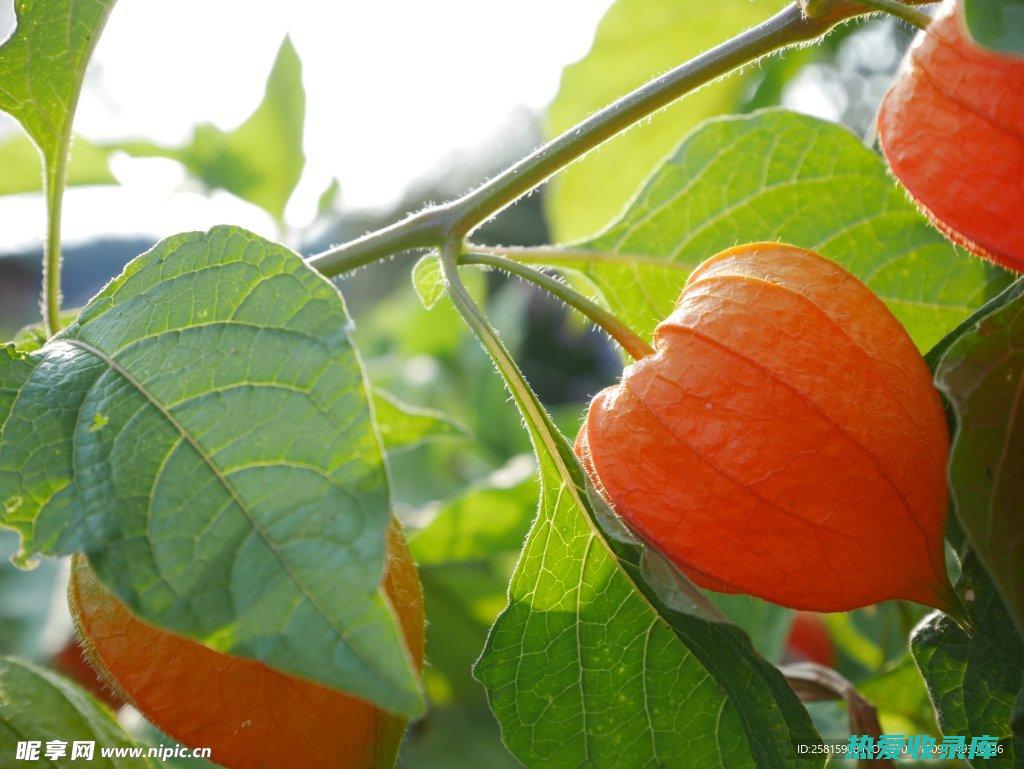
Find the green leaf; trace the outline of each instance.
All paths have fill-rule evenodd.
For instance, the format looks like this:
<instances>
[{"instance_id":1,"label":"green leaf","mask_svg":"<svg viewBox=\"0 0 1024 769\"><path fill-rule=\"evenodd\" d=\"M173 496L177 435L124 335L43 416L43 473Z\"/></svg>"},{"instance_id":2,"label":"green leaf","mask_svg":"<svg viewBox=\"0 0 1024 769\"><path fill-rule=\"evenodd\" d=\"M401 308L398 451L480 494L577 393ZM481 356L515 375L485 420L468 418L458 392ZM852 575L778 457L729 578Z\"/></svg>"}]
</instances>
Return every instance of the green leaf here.
<instances>
[{"instance_id":1,"label":"green leaf","mask_svg":"<svg viewBox=\"0 0 1024 769\"><path fill-rule=\"evenodd\" d=\"M771 16L785 4L780 0L720 0L710 3L700 0L618 0L606 13L599 26L590 52L582 60L564 69L560 89L547 114L546 135L551 137L562 133L597 110L636 87ZM681 137L703 119L732 111L741 101L749 81L747 76L732 76L688 95L647 121L614 138L554 178L546 197L547 212L557 241L569 241L591 235L618 214L650 171L678 142Z\"/></svg>"},{"instance_id":2,"label":"green leaf","mask_svg":"<svg viewBox=\"0 0 1024 769\"><path fill-rule=\"evenodd\" d=\"M166 157L177 161L210 189L223 189L266 210L279 222L283 222L286 205L301 177L305 162L303 143L305 100L300 59L290 39L286 37L282 43L267 81L264 97L254 112L236 129L226 132L208 123L197 127L190 143L182 147L163 147L145 142L126 142L110 146L136 157Z\"/></svg>"},{"instance_id":3,"label":"green leaf","mask_svg":"<svg viewBox=\"0 0 1024 769\"><path fill-rule=\"evenodd\" d=\"M443 504L429 524L411 539L410 547L419 567L457 563L486 561L499 556L515 555L521 549L536 507L538 488L535 476L532 472L528 477L520 479L510 485L498 485L494 478ZM514 467L499 472L520 474Z\"/></svg>"},{"instance_id":4,"label":"green leaf","mask_svg":"<svg viewBox=\"0 0 1024 769\"><path fill-rule=\"evenodd\" d=\"M95 742L93 760L85 762L91 767L107 769L134 769L156 766L148 758L107 758L100 755L100 748L132 748L137 746L115 719L112 713L81 689L51 672L14 658L0 656L0 765L7 767L37 765L40 761L18 761L15 757L16 744L21 741L41 741L40 758L44 760L47 741L66 742L66 755L46 762L47 767L80 767L85 759L70 759L73 742Z\"/></svg>"},{"instance_id":5,"label":"green leaf","mask_svg":"<svg viewBox=\"0 0 1024 769\"><path fill-rule=\"evenodd\" d=\"M1024 633L1024 552L1021 548L1021 513L1024 508L1024 368L1024 297L1013 287L1004 303L990 312L951 345L938 365L935 381L952 406L957 422L950 463L950 477L955 510L973 546L1003 597L1018 626Z\"/></svg>"},{"instance_id":6,"label":"green leaf","mask_svg":"<svg viewBox=\"0 0 1024 769\"><path fill-rule=\"evenodd\" d=\"M973 332L979 322L994 311L1024 294L1024 280L1018 279L977 309L934 345L924 356L929 368L934 372L948 350L964 335Z\"/></svg>"},{"instance_id":7,"label":"green leaf","mask_svg":"<svg viewBox=\"0 0 1024 769\"><path fill-rule=\"evenodd\" d=\"M1003 751L998 757L976 761L974 765L988 769L1009 769L1016 766L1011 723L1011 716L1024 679L1024 645L994 588L972 552L967 552L957 590L967 605L974 628L970 637L947 616L938 612L930 614L915 630L911 637L911 650L928 688L943 735L964 735L969 745L972 736L991 735L999 738Z\"/></svg>"},{"instance_id":8,"label":"green leaf","mask_svg":"<svg viewBox=\"0 0 1024 769\"><path fill-rule=\"evenodd\" d=\"M377 389L373 394L375 418L385 449L390 453L411 449L425 442L449 438L465 438L470 435L469 430L452 417L438 410L416 407L401 401L392 395Z\"/></svg>"},{"instance_id":9,"label":"green leaf","mask_svg":"<svg viewBox=\"0 0 1024 769\"><path fill-rule=\"evenodd\" d=\"M336 177L331 179L328 185L321 193L318 197L316 212L316 221L321 221L337 213L340 209L342 196L340 183Z\"/></svg>"},{"instance_id":10,"label":"green leaf","mask_svg":"<svg viewBox=\"0 0 1024 769\"><path fill-rule=\"evenodd\" d=\"M416 560L424 587L428 621L427 644L431 670L446 678L445 686L462 699L475 699L482 694L480 687L469 679L469 671L483 644L489 627L505 604L505 591L515 558L521 548L535 511L538 489L532 457L527 464L515 459L485 482L442 504L429 524L410 540L410 548Z\"/></svg>"},{"instance_id":11,"label":"green leaf","mask_svg":"<svg viewBox=\"0 0 1024 769\"><path fill-rule=\"evenodd\" d=\"M1024 55L1024 0L964 0L964 9L969 30L974 38L982 45L994 50L1013 54Z\"/></svg>"},{"instance_id":12,"label":"green leaf","mask_svg":"<svg viewBox=\"0 0 1024 769\"><path fill-rule=\"evenodd\" d=\"M0 196L41 191L43 187L43 177L41 172L39 151L27 137L15 136L0 143L0 168L4 169L0 177ZM75 138L73 144L66 180L66 186L109 185L117 183L108 166L109 151L81 138Z\"/></svg>"},{"instance_id":13,"label":"green leaf","mask_svg":"<svg viewBox=\"0 0 1024 769\"><path fill-rule=\"evenodd\" d=\"M686 613L689 599L680 588L682 576L626 535L612 513L593 492L566 439L556 428L491 328L470 309L463 312L494 359L527 424L539 462L540 508L510 585L509 604L496 621L474 673L485 686L508 748L529 768L698 766L707 767L809 767L823 764L818 756L798 756L795 745L820 741L807 713L777 669L756 654L744 632L735 627Z\"/></svg>"},{"instance_id":14,"label":"green leaf","mask_svg":"<svg viewBox=\"0 0 1024 769\"><path fill-rule=\"evenodd\" d=\"M596 284L613 311L643 336L671 311L692 268L724 249L748 241L781 241L821 252L853 272L884 300L924 351L1009 280L1004 271L992 269L953 246L928 224L893 182L883 161L842 126L778 109L708 122L689 135L645 185L623 216L600 236L546 263L579 269Z\"/></svg>"},{"instance_id":15,"label":"green leaf","mask_svg":"<svg viewBox=\"0 0 1024 769\"><path fill-rule=\"evenodd\" d=\"M234 227L169 237L135 260L81 311L79 319L30 356L0 347L0 498L4 505L2 523L23 535L22 563L36 553L86 552L102 580L144 618L226 652L261 660L275 667L364 697L391 711L414 714L422 707L415 672L382 586L385 532L391 517L387 474L359 359L348 335L349 319L339 292L291 251Z\"/></svg>"},{"instance_id":16,"label":"green leaf","mask_svg":"<svg viewBox=\"0 0 1024 769\"><path fill-rule=\"evenodd\" d=\"M498 726L489 712L482 688L470 678L470 670L486 639L487 631L505 604L505 586L536 509L537 488L533 458L520 455L479 484L440 505L430 523L409 541L424 587L427 616L427 656L430 661L425 680L435 708L403 744L401 765L416 769L513 769L520 766L502 745Z\"/></svg>"},{"instance_id":17,"label":"green leaf","mask_svg":"<svg viewBox=\"0 0 1024 769\"><path fill-rule=\"evenodd\" d=\"M426 310L432 309L444 294L444 288L437 252L432 252L425 255L418 260L412 271L412 283L420 300Z\"/></svg>"},{"instance_id":18,"label":"green leaf","mask_svg":"<svg viewBox=\"0 0 1024 769\"><path fill-rule=\"evenodd\" d=\"M522 769L522 765L508 753L502 744L495 725L484 703L472 702L434 711L408 736L403 744L398 767L402 769Z\"/></svg>"},{"instance_id":19,"label":"green leaf","mask_svg":"<svg viewBox=\"0 0 1024 769\"><path fill-rule=\"evenodd\" d=\"M911 657L907 655L902 661L892 668L861 683L857 687L860 693L879 710L883 730L892 733L899 733L909 727L923 734L936 734L936 724L926 688L920 674Z\"/></svg>"},{"instance_id":20,"label":"green leaf","mask_svg":"<svg viewBox=\"0 0 1024 769\"><path fill-rule=\"evenodd\" d=\"M46 343L48 335L43 324L39 322L24 327L16 333L11 342L18 352L27 353L36 351ZM73 322L81 312L81 308L75 308L61 311L58 320L60 329L65 328Z\"/></svg>"},{"instance_id":21,"label":"green leaf","mask_svg":"<svg viewBox=\"0 0 1024 769\"><path fill-rule=\"evenodd\" d=\"M72 124L86 67L115 0L15 0L17 25L13 34L0 48L0 109L10 114L19 121L43 155L45 186L51 199L51 209L62 193L65 181ZM10 145L5 145L5 156L12 151Z\"/></svg>"}]
</instances>

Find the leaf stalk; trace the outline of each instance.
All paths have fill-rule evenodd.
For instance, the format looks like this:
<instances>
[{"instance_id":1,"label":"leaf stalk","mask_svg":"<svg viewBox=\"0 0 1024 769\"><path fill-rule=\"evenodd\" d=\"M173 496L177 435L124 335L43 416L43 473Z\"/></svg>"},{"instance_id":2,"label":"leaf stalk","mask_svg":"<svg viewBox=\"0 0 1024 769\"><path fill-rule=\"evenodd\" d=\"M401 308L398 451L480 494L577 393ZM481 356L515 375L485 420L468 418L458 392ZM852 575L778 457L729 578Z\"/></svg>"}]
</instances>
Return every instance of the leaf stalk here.
<instances>
[{"instance_id":1,"label":"leaf stalk","mask_svg":"<svg viewBox=\"0 0 1024 769\"><path fill-rule=\"evenodd\" d=\"M459 265L479 265L494 268L516 276L538 286L580 312L586 317L603 329L632 357L636 360L655 354L653 347L611 312L574 290L564 283L538 269L495 254L478 252L472 247L468 247L468 251L459 258Z\"/></svg>"}]
</instances>

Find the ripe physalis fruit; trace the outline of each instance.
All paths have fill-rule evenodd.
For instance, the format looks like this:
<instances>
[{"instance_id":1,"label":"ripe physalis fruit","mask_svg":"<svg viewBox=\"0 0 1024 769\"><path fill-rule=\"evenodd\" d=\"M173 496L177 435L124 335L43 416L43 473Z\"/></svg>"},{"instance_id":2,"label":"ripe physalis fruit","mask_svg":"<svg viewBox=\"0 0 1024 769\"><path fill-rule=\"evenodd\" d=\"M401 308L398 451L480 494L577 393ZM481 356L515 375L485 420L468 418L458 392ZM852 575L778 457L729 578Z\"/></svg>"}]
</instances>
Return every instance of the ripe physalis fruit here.
<instances>
[{"instance_id":1,"label":"ripe physalis fruit","mask_svg":"<svg viewBox=\"0 0 1024 769\"><path fill-rule=\"evenodd\" d=\"M826 612L847 610L898 597L949 610L957 604L944 567L948 433L942 407L925 363L900 323L864 284L836 264L812 252L782 244L762 243L732 248L706 261L690 276L673 313L656 327L653 354L627 367L620 382L595 396L575 448L597 489L627 524L700 586L716 591L751 594L788 607Z\"/></svg>"},{"instance_id":2,"label":"ripe physalis fruit","mask_svg":"<svg viewBox=\"0 0 1024 769\"><path fill-rule=\"evenodd\" d=\"M392 766L406 723L364 701L305 680L286 675L256 661L222 654L198 643L144 623L102 585L83 556L74 557L68 598L90 662L147 718L173 738L193 747L212 747L212 761L229 769L256 769L305 766L345 769L375 769ZM424 618L421 585L405 539L395 524L388 533L389 561L384 585L399 618L410 651L419 667L423 664Z\"/></svg>"},{"instance_id":3,"label":"ripe physalis fruit","mask_svg":"<svg viewBox=\"0 0 1024 769\"><path fill-rule=\"evenodd\" d=\"M996 53L976 45L967 32L961 3L947 2L914 44L895 83L884 98L877 121L881 146L893 172L940 229L971 251L1018 271L1024 270L1024 57Z\"/></svg>"}]
</instances>

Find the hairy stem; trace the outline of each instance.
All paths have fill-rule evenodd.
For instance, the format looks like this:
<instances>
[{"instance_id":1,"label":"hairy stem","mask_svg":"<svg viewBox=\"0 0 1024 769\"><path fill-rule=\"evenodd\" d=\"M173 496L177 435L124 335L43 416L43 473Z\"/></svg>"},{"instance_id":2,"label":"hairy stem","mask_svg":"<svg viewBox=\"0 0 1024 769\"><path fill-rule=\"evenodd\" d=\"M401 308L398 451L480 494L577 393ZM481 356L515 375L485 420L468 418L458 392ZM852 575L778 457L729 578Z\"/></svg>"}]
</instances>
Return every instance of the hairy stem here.
<instances>
[{"instance_id":1,"label":"hairy stem","mask_svg":"<svg viewBox=\"0 0 1024 769\"><path fill-rule=\"evenodd\" d=\"M486 246L467 242L466 249L469 253L501 256L521 264L532 264L558 268L566 265L583 266L590 263L646 264L666 270L677 269L688 274L692 266L679 264L660 258L628 253L596 250L587 248L552 246Z\"/></svg>"},{"instance_id":2,"label":"hairy stem","mask_svg":"<svg viewBox=\"0 0 1024 769\"><path fill-rule=\"evenodd\" d=\"M348 242L340 246L310 257L307 263L327 277L339 276L406 250L440 246L449 229L448 221L451 204L443 206L427 208L401 221Z\"/></svg>"},{"instance_id":3,"label":"hairy stem","mask_svg":"<svg viewBox=\"0 0 1024 769\"><path fill-rule=\"evenodd\" d=\"M860 4L888 14L900 19L917 28L923 30L927 29L932 20L929 15L910 6L900 0L857 0Z\"/></svg>"},{"instance_id":4,"label":"hairy stem","mask_svg":"<svg viewBox=\"0 0 1024 769\"><path fill-rule=\"evenodd\" d=\"M57 166L52 173L48 172L46 176L45 193L47 209L47 230L43 260L43 280L41 302L43 325L47 336L52 336L60 331L61 281L61 230L63 189L66 170L66 153L58 159Z\"/></svg>"},{"instance_id":5,"label":"hairy stem","mask_svg":"<svg viewBox=\"0 0 1024 769\"><path fill-rule=\"evenodd\" d=\"M450 236L464 237L477 226L541 184L552 175L607 140L686 94L742 66L780 49L816 39L843 20L869 12L865 7L845 0L827 13L814 16L804 15L800 3L795 2L762 23L654 79L587 118L471 192L451 203L426 209L396 224L310 258L310 265L328 276L336 276L407 249L438 247Z\"/></svg>"},{"instance_id":6,"label":"hairy stem","mask_svg":"<svg viewBox=\"0 0 1024 769\"><path fill-rule=\"evenodd\" d=\"M512 274L538 286L580 312L611 335L630 356L637 360L655 353L653 347L612 313L569 287L560 281L537 269L494 254L476 252L471 249L459 259L459 265L481 265L491 267Z\"/></svg>"}]
</instances>

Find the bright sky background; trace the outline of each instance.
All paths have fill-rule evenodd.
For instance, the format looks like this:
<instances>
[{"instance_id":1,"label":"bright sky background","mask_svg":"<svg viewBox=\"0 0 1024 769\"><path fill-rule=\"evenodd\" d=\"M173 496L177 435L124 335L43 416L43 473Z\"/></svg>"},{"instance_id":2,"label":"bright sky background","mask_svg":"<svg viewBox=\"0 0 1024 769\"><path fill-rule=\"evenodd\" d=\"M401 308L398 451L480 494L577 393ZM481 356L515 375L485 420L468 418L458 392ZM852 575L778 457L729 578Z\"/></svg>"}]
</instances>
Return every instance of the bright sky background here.
<instances>
[{"instance_id":1,"label":"bright sky background","mask_svg":"<svg viewBox=\"0 0 1024 769\"><path fill-rule=\"evenodd\" d=\"M76 132L95 140L144 137L167 143L186 141L194 124L208 120L224 128L236 127L258 103L274 56L284 34L290 33L302 59L307 97L306 137L307 171L288 213L290 223L301 226L311 218L317 197L334 175L340 179L346 204L358 208L392 203L409 183L453 160L453 154L495 139L518 107L540 111L556 93L561 67L587 52L598 20L612 0L429 0L376 0L369 2L314 0L119 0L95 54L77 114ZM121 188L69 189L65 200L64 239L69 243L103 233L167 234L229 221L272 236L275 229L266 214L223 193L210 199L182 188L182 173L171 161L121 159L113 165ZM1 251L38 243L45 223L39 195L0 197ZM11 31L13 0L0 0L0 39ZM0 133L13 129L9 121L0 123Z\"/></svg>"}]
</instances>

